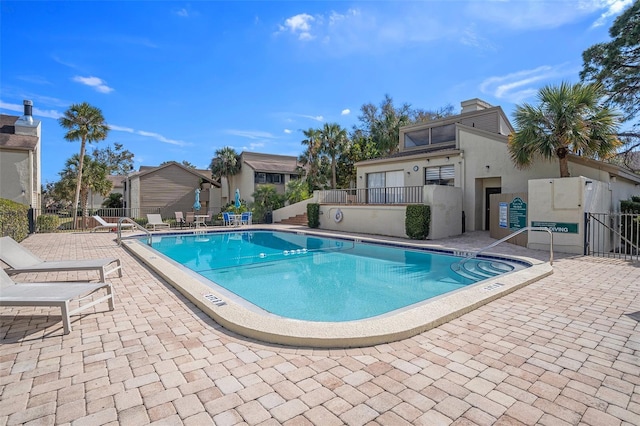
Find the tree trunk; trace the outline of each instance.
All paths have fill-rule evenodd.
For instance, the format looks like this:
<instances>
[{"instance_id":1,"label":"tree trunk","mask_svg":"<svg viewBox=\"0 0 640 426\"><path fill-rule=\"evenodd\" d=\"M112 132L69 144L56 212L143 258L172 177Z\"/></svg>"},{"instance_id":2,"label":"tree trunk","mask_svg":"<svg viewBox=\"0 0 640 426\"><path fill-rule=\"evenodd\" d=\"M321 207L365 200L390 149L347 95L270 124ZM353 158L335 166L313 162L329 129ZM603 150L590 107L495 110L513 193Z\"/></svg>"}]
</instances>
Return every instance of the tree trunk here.
<instances>
[{"instance_id":1,"label":"tree trunk","mask_svg":"<svg viewBox=\"0 0 640 426\"><path fill-rule=\"evenodd\" d=\"M331 170L332 168L332 189L336 189L337 185L336 170L336 161L335 157L332 157Z\"/></svg>"},{"instance_id":2,"label":"tree trunk","mask_svg":"<svg viewBox=\"0 0 640 426\"><path fill-rule=\"evenodd\" d=\"M556 153L559 159L560 175L561 178L570 177L569 167L568 166L568 149L564 146L556 149Z\"/></svg>"},{"instance_id":3,"label":"tree trunk","mask_svg":"<svg viewBox=\"0 0 640 426\"><path fill-rule=\"evenodd\" d=\"M80 194L82 175L84 156L85 154L86 136L82 137L79 163L77 181L75 197L75 201L73 207L74 208L73 219L74 229L77 229L77 214L78 206L80 199Z\"/></svg>"}]
</instances>

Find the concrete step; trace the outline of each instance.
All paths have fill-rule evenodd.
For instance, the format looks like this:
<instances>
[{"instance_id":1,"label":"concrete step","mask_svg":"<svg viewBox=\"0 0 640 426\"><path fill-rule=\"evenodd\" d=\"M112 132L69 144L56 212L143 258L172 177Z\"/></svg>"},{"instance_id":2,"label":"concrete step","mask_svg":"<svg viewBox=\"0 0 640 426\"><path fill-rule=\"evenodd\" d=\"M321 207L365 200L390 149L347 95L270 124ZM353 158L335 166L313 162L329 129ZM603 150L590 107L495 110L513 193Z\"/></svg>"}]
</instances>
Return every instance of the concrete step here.
<instances>
[{"instance_id":1,"label":"concrete step","mask_svg":"<svg viewBox=\"0 0 640 426\"><path fill-rule=\"evenodd\" d=\"M285 219L277 223L295 225L305 226L309 224L308 223L306 212L305 214L299 215Z\"/></svg>"}]
</instances>

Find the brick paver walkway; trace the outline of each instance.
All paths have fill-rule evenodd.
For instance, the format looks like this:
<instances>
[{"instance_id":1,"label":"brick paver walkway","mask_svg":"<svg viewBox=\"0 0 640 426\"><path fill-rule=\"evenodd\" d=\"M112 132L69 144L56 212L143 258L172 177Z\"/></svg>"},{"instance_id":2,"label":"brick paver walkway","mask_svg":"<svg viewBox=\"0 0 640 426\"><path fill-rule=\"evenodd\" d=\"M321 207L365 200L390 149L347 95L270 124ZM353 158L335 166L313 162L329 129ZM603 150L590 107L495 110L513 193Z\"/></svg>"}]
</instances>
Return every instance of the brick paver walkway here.
<instances>
[{"instance_id":1,"label":"brick paver walkway","mask_svg":"<svg viewBox=\"0 0 640 426\"><path fill-rule=\"evenodd\" d=\"M0 308L0 425L33 424L113 425L164 424L207 425L259 424L324 425L449 425L492 424L515 425L640 425L640 323L626 315L640 310L640 266L614 260L566 257L555 262L555 274L444 325L407 340L379 346L346 350L321 350L275 346L245 339L226 331L114 243L112 234L44 234L29 237L23 244L46 259L118 256L123 260L124 277L111 277L117 295L115 312L100 306L95 312L73 318L73 332L64 337L57 312L44 308ZM87 279L87 273L25 274L16 280ZM506 244L496 249L545 256Z\"/></svg>"}]
</instances>

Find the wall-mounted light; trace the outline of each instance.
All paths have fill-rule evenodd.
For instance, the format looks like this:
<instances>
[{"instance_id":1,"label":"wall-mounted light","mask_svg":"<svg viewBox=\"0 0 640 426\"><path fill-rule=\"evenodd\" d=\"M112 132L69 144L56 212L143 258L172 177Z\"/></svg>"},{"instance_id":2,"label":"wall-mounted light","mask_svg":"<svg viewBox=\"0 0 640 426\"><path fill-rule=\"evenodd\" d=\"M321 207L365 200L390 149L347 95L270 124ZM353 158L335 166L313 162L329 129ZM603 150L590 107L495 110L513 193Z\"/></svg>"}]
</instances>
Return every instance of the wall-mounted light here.
<instances>
[{"instance_id":1,"label":"wall-mounted light","mask_svg":"<svg viewBox=\"0 0 640 426\"><path fill-rule=\"evenodd\" d=\"M409 171L407 171L407 174L409 175L412 173Z\"/></svg>"},{"instance_id":2,"label":"wall-mounted light","mask_svg":"<svg viewBox=\"0 0 640 426\"><path fill-rule=\"evenodd\" d=\"M490 165L486 165L485 167L488 171L490 169Z\"/></svg>"},{"instance_id":3,"label":"wall-mounted light","mask_svg":"<svg viewBox=\"0 0 640 426\"><path fill-rule=\"evenodd\" d=\"M586 181L585 184L587 190L590 191L593 189L593 182L591 181Z\"/></svg>"},{"instance_id":4,"label":"wall-mounted light","mask_svg":"<svg viewBox=\"0 0 640 426\"><path fill-rule=\"evenodd\" d=\"M450 159L450 157L448 156L446 156L446 160L449 161Z\"/></svg>"},{"instance_id":5,"label":"wall-mounted light","mask_svg":"<svg viewBox=\"0 0 640 426\"><path fill-rule=\"evenodd\" d=\"M427 161L428 164L430 161L431 160L427 158L426 162Z\"/></svg>"},{"instance_id":6,"label":"wall-mounted light","mask_svg":"<svg viewBox=\"0 0 640 426\"><path fill-rule=\"evenodd\" d=\"M361 175L360 174L359 179L362 179L364 177Z\"/></svg>"}]
</instances>

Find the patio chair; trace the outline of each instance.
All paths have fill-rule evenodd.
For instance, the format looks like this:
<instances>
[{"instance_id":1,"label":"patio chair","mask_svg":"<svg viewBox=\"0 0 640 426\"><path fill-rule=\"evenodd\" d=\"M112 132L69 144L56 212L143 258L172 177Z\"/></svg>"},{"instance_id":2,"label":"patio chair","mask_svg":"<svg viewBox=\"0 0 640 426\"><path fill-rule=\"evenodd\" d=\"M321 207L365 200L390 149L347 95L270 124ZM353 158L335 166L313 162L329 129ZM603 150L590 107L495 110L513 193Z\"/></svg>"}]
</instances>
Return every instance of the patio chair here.
<instances>
[{"instance_id":1,"label":"patio chair","mask_svg":"<svg viewBox=\"0 0 640 426\"><path fill-rule=\"evenodd\" d=\"M175 217L177 224L179 224L181 229L186 223L186 222L182 212L175 212Z\"/></svg>"},{"instance_id":2,"label":"patio chair","mask_svg":"<svg viewBox=\"0 0 640 426\"><path fill-rule=\"evenodd\" d=\"M10 237L0 237L0 260L10 267L5 272L10 275L12 275L20 273L39 272L84 271L94 270L99 272L100 276L100 281L104 283L106 275L117 271L120 278L122 276L121 263L119 258L105 258L81 260L44 261ZM107 268L113 264L113 267Z\"/></svg>"},{"instance_id":3,"label":"patio chair","mask_svg":"<svg viewBox=\"0 0 640 426\"><path fill-rule=\"evenodd\" d=\"M71 331L70 316L87 309L101 302L108 301L109 310L114 310L114 301L112 285L104 282L98 283L59 282L35 283L15 283L4 271L0 270L0 306L46 306L59 307L61 311L64 333L68 335ZM106 295L100 297L71 310L68 303L74 299L82 300L101 289L106 289Z\"/></svg>"},{"instance_id":4,"label":"patio chair","mask_svg":"<svg viewBox=\"0 0 640 426\"><path fill-rule=\"evenodd\" d=\"M251 225L252 223L252 213L250 212L246 212L242 213L240 221L241 221L241 224L246 225Z\"/></svg>"},{"instance_id":5,"label":"patio chair","mask_svg":"<svg viewBox=\"0 0 640 426\"><path fill-rule=\"evenodd\" d=\"M189 227L194 226L195 226L195 213L193 212L186 212L186 220L185 218L186 223Z\"/></svg>"},{"instance_id":6,"label":"patio chair","mask_svg":"<svg viewBox=\"0 0 640 426\"><path fill-rule=\"evenodd\" d=\"M118 222L109 222L105 221L102 217L98 215L92 216L94 220L100 224L93 228L92 228L90 232L94 232L98 230L104 229L116 231L118 227ZM130 223L124 223L124 222L120 224L121 229L126 230L124 229L129 229L133 232L134 225Z\"/></svg>"},{"instance_id":7,"label":"patio chair","mask_svg":"<svg viewBox=\"0 0 640 426\"><path fill-rule=\"evenodd\" d=\"M233 220L231 217L230 213L226 212L224 212L222 213L223 217L223 222L224 226L230 226L233 224Z\"/></svg>"},{"instance_id":8,"label":"patio chair","mask_svg":"<svg viewBox=\"0 0 640 426\"><path fill-rule=\"evenodd\" d=\"M148 222L146 226L146 228L148 228L152 227L152 230L155 231L157 230L157 227L164 228L170 228L170 224L162 221L162 218L160 214L147 214Z\"/></svg>"}]
</instances>

